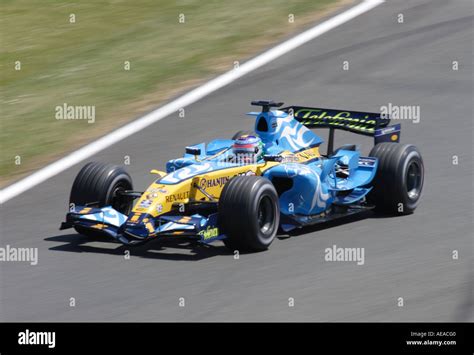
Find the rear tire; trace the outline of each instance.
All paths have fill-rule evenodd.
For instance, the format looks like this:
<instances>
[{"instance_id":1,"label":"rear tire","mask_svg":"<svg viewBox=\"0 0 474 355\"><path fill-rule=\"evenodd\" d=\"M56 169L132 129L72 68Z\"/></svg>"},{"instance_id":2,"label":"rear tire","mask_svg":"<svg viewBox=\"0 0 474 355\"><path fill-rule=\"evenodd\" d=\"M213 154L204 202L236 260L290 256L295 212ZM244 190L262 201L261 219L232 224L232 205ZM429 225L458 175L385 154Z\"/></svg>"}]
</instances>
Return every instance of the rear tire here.
<instances>
[{"instance_id":1,"label":"rear tire","mask_svg":"<svg viewBox=\"0 0 474 355\"><path fill-rule=\"evenodd\" d=\"M421 155L416 147L412 145L403 145L396 143L380 143L373 147L369 156L378 158L378 168L373 183L373 188L368 197L368 201L375 204L377 211L385 212L395 214L410 214L415 210L419 203L422 192L424 180L424 167Z\"/></svg>"},{"instance_id":2,"label":"rear tire","mask_svg":"<svg viewBox=\"0 0 474 355\"><path fill-rule=\"evenodd\" d=\"M259 176L237 176L230 180L224 187L219 202L219 223L223 233L228 237L222 241L230 250L249 251L259 251L266 250L273 241L277 233L278 229L280 216L278 196L273 184L267 179Z\"/></svg>"},{"instance_id":3,"label":"rear tire","mask_svg":"<svg viewBox=\"0 0 474 355\"><path fill-rule=\"evenodd\" d=\"M118 191L132 190L133 186L131 178L127 172L122 167L98 162L92 162L85 165L79 172L74 181L70 195L70 206L84 205L92 204L97 207L101 208L109 205L121 213L127 215L130 213L133 201L130 199L118 195ZM103 233L78 226L74 226L75 230L79 233L88 236L95 237Z\"/></svg>"}]
</instances>

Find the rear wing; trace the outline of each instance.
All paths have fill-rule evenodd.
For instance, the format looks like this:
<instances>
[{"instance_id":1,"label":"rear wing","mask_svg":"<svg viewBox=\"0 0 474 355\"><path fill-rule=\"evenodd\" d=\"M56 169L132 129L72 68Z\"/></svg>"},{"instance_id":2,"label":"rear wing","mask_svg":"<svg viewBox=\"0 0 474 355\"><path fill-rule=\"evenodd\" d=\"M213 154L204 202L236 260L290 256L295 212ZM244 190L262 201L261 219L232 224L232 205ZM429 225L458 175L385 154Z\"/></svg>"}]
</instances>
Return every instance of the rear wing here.
<instances>
[{"instance_id":1,"label":"rear wing","mask_svg":"<svg viewBox=\"0 0 474 355\"><path fill-rule=\"evenodd\" d=\"M295 119L308 128L329 128L328 151L328 155L332 154L334 138L334 130L339 129L367 136L374 137L374 145L381 142L399 142L401 125L399 124L389 126L390 121L389 117L382 117L380 113L363 112L332 109L304 107L302 106L290 106L280 109L293 116Z\"/></svg>"}]
</instances>

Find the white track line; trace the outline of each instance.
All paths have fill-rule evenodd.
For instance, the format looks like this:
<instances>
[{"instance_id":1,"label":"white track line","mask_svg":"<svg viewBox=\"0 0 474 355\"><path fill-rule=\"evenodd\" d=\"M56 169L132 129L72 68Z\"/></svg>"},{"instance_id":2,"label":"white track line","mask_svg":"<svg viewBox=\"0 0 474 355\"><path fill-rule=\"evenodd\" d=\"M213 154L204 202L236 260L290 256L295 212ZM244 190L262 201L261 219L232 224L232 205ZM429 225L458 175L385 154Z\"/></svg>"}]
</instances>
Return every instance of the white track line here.
<instances>
[{"instance_id":1,"label":"white track line","mask_svg":"<svg viewBox=\"0 0 474 355\"><path fill-rule=\"evenodd\" d=\"M333 29L370 10L384 2L384 0L366 0L361 3L276 46L241 65L238 69L231 70L225 73L171 102L120 128L81 148L11 185L0 191L0 203L2 204L37 185L114 144L140 131L154 123L186 106L191 104L238 79L315 38Z\"/></svg>"}]
</instances>

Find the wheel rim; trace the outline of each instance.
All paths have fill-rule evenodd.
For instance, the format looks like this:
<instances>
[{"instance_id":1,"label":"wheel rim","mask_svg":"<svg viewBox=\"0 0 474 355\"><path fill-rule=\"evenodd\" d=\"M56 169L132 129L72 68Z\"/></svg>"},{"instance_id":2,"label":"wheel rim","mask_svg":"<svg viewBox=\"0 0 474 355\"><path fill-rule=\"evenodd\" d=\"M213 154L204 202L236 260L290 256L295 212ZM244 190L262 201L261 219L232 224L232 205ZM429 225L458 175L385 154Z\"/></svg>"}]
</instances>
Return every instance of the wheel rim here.
<instances>
[{"instance_id":1,"label":"wheel rim","mask_svg":"<svg viewBox=\"0 0 474 355\"><path fill-rule=\"evenodd\" d=\"M420 195L422 179L422 170L420 165L416 161L412 161L409 165L407 170L406 181L406 185L408 197L412 200L416 200Z\"/></svg>"},{"instance_id":2,"label":"wheel rim","mask_svg":"<svg viewBox=\"0 0 474 355\"><path fill-rule=\"evenodd\" d=\"M123 184L119 183L114 187L112 195L112 202L111 204L114 209L124 214L128 214L130 209L130 201L127 197L123 196L120 195L120 193L125 191L127 187Z\"/></svg>"},{"instance_id":3,"label":"wheel rim","mask_svg":"<svg viewBox=\"0 0 474 355\"><path fill-rule=\"evenodd\" d=\"M260 231L264 234L268 234L271 230L273 225L274 217L274 208L273 204L271 200L268 196L264 196L260 201L258 211L258 223Z\"/></svg>"}]
</instances>

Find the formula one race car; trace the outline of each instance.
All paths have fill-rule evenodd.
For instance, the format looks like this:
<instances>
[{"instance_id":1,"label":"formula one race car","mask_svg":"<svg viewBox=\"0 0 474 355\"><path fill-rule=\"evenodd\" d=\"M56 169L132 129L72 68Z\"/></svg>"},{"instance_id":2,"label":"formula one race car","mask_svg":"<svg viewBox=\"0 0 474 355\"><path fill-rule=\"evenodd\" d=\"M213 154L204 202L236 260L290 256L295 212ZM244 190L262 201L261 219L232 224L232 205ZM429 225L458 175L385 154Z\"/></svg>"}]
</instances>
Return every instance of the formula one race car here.
<instances>
[{"instance_id":1,"label":"formula one race car","mask_svg":"<svg viewBox=\"0 0 474 355\"><path fill-rule=\"evenodd\" d=\"M79 172L73 184L70 196L70 210L60 229L74 227L76 231L87 236L108 235L127 245L133 245L164 237L186 237L206 244L220 239L232 250L264 250L271 244L279 229L285 232L307 225L324 222L370 209L395 214L410 214L418 205L423 188L424 170L422 157L415 146L399 144L400 124L389 126L389 118L373 113L293 106L277 109L283 104L270 101L253 101L252 105L261 106L263 111L248 113L256 117L254 132L237 132L232 139L219 139L186 147L184 157L168 161L165 172L156 170L150 171L158 176L144 192L133 191L131 178L122 167L95 162L88 163ZM361 156L356 145L346 145L334 150L334 132L339 129L373 137L375 142L369 156ZM321 139L308 128L330 128L326 155L320 152Z\"/></svg>"}]
</instances>

